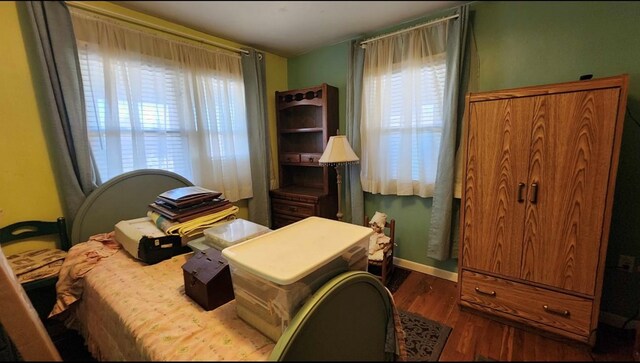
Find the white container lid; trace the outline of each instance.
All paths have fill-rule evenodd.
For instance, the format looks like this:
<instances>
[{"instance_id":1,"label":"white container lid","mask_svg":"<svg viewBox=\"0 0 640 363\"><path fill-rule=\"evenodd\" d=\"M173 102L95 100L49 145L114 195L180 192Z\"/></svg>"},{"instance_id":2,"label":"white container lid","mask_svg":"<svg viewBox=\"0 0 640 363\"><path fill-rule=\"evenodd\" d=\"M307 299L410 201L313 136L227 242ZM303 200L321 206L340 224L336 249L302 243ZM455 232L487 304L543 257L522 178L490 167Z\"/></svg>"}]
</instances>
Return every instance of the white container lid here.
<instances>
[{"instance_id":1,"label":"white container lid","mask_svg":"<svg viewBox=\"0 0 640 363\"><path fill-rule=\"evenodd\" d=\"M230 263L269 281L282 285L288 285L297 281L333 259L339 256L353 246L366 239L374 232L371 228L328 219L319 217L309 217L302 220L236 245L225 248L221 253Z\"/></svg>"},{"instance_id":2,"label":"white container lid","mask_svg":"<svg viewBox=\"0 0 640 363\"><path fill-rule=\"evenodd\" d=\"M203 231L205 238L210 240L217 243L215 245L223 248L250 239L254 237L272 231L269 228L253 222L238 218L228 222L224 223L208 228Z\"/></svg>"}]
</instances>

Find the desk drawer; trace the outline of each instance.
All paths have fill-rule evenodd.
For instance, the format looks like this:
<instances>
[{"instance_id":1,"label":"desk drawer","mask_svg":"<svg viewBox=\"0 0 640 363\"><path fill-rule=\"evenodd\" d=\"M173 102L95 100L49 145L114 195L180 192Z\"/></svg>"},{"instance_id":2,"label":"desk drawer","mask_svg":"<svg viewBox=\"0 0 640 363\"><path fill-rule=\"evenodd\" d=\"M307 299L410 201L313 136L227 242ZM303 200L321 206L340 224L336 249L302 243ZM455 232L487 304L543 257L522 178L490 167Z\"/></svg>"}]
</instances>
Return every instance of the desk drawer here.
<instances>
[{"instance_id":1,"label":"desk drawer","mask_svg":"<svg viewBox=\"0 0 640 363\"><path fill-rule=\"evenodd\" d=\"M295 201L284 200L278 199L272 199L272 206L274 214L285 214L304 218L316 215L316 206L313 204L304 203Z\"/></svg>"},{"instance_id":2,"label":"desk drawer","mask_svg":"<svg viewBox=\"0 0 640 363\"><path fill-rule=\"evenodd\" d=\"M591 311L593 302L591 300L541 288L468 271L462 271L461 300L486 307L499 312L532 321L537 325L545 325L560 329L583 336L589 336L590 332Z\"/></svg>"},{"instance_id":3,"label":"desk drawer","mask_svg":"<svg viewBox=\"0 0 640 363\"><path fill-rule=\"evenodd\" d=\"M300 163L300 154L296 153L283 153L280 157L280 162L287 163Z\"/></svg>"},{"instance_id":4,"label":"desk drawer","mask_svg":"<svg viewBox=\"0 0 640 363\"><path fill-rule=\"evenodd\" d=\"M274 214L272 217L272 228L275 229L288 225L303 219L304 218L298 217L297 217L281 214Z\"/></svg>"},{"instance_id":5,"label":"desk drawer","mask_svg":"<svg viewBox=\"0 0 640 363\"><path fill-rule=\"evenodd\" d=\"M303 163L310 163L317 164L322 154L312 153L304 153L300 154L300 162Z\"/></svg>"}]
</instances>

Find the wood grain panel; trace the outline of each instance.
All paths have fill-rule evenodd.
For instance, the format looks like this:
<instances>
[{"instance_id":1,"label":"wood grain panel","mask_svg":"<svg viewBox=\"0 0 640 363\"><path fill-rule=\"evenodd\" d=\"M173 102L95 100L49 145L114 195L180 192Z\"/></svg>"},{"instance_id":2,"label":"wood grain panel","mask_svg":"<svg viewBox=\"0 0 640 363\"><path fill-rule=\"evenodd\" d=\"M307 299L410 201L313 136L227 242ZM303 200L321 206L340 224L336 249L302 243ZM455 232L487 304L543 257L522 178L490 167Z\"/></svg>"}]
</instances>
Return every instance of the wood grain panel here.
<instances>
[{"instance_id":1,"label":"wood grain panel","mask_svg":"<svg viewBox=\"0 0 640 363\"><path fill-rule=\"evenodd\" d=\"M535 107L532 135L528 201L533 200L532 187L534 183L538 185L537 199L527 203L525 217L524 254L521 279L591 295L595 295L596 268L598 264L603 220L618 102L619 89L605 89L593 91L574 92L534 98Z\"/></svg>"},{"instance_id":2,"label":"wood grain panel","mask_svg":"<svg viewBox=\"0 0 640 363\"><path fill-rule=\"evenodd\" d=\"M510 315L514 318L523 319L534 323L537 327L545 329L552 327L582 336L585 342L590 335L590 326L592 301L587 299L543 289L527 285L468 271L463 271L461 300L488 308L487 312L499 312ZM558 314L566 311L566 315Z\"/></svg>"},{"instance_id":3,"label":"wood grain panel","mask_svg":"<svg viewBox=\"0 0 640 363\"><path fill-rule=\"evenodd\" d=\"M462 241L462 265L468 267L515 277L519 277L524 219L524 203L517 200L519 183L526 183L528 164L530 125L529 121L533 104L529 99L514 99L471 103L469 123L467 128L466 163L465 170L461 237Z\"/></svg>"}]
</instances>

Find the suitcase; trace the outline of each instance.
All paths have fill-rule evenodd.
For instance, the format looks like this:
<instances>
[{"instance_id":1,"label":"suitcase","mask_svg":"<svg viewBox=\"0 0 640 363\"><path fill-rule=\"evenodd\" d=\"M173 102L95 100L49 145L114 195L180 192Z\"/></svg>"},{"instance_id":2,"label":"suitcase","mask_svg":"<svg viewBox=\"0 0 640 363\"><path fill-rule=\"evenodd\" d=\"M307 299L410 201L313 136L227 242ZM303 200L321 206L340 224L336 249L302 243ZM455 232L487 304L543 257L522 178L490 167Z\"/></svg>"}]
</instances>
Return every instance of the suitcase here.
<instances>
[{"instance_id":1,"label":"suitcase","mask_svg":"<svg viewBox=\"0 0 640 363\"><path fill-rule=\"evenodd\" d=\"M154 264L172 257L179 254L190 252L189 246L182 246L182 237L175 235L167 235L154 224L151 219L147 217L121 221L115 225L115 238L124 248L130 255L148 264Z\"/></svg>"}]
</instances>

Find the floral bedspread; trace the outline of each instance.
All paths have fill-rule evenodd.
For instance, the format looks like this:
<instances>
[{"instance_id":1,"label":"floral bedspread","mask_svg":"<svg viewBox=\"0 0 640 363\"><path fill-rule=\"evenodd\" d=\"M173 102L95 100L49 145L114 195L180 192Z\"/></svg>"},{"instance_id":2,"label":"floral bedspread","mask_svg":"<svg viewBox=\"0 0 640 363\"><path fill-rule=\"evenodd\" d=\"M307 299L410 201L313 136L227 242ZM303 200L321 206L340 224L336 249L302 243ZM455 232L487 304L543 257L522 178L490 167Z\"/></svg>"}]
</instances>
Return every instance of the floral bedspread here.
<instances>
[{"instance_id":1,"label":"floral bedspread","mask_svg":"<svg viewBox=\"0 0 640 363\"><path fill-rule=\"evenodd\" d=\"M82 297L68 308L67 326L80 331L84 337L91 353L100 360L186 361L191 360L209 361L232 360L266 360L274 347L274 342L238 318L234 300L212 311L206 311L185 294L182 266L192 254L180 255L153 265L148 265L131 257L124 249L118 249L110 256L93 265L89 272L81 278Z\"/></svg>"}]
</instances>

